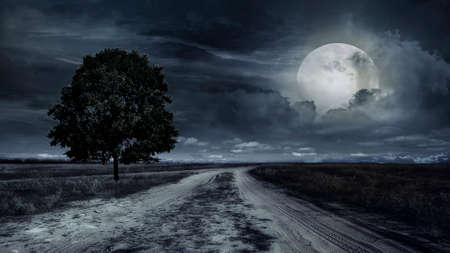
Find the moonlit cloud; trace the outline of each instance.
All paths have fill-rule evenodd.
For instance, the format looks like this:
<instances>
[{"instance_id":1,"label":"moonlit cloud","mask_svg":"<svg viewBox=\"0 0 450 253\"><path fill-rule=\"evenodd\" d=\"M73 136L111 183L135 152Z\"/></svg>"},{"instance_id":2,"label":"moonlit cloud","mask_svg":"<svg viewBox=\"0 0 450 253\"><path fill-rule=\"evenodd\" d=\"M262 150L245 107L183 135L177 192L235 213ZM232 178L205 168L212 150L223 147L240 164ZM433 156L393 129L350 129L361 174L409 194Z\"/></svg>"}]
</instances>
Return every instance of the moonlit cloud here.
<instances>
[{"instance_id":1,"label":"moonlit cloud","mask_svg":"<svg viewBox=\"0 0 450 253\"><path fill-rule=\"evenodd\" d=\"M298 148L298 150L303 152L308 151L314 151L314 148L308 147L302 147Z\"/></svg>"},{"instance_id":2,"label":"moonlit cloud","mask_svg":"<svg viewBox=\"0 0 450 253\"><path fill-rule=\"evenodd\" d=\"M166 160L181 161L281 161L330 161L431 162L448 161L450 145L450 29L448 25L449 5L439 1L352 1L344 3L337 1L286 1L281 4L276 2L230 1L185 2L175 1L64 1L18 1L6 0L0 8L2 23L0 30L0 156L36 156L40 154L59 155L64 151L49 146L46 135L52 124L46 115L46 110L59 99L60 89L69 83L83 56L108 47L118 47L147 54L152 64L162 64L168 82L176 126L180 132L176 149L171 153L162 155ZM358 91L347 105L322 113L317 111L317 103L310 98L298 99L300 90L296 78L298 68L307 54L319 46L336 41L358 46L372 58L378 70L379 89ZM364 59L355 55L351 60L364 73ZM342 71L344 66L332 63L324 66L333 71Z\"/></svg>"},{"instance_id":3,"label":"moonlit cloud","mask_svg":"<svg viewBox=\"0 0 450 253\"><path fill-rule=\"evenodd\" d=\"M37 154L38 159L39 158L46 159L64 159L67 157L63 155L59 155L44 153L40 153L42 154Z\"/></svg>"},{"instance_id":4,"label":"moonlit cloud","mask_svg":"<svg viewBox=\"0 0 450 253\"><path fill-rule=\"evenodd\" d=\"M230 144L234 145L242 142L243 141L239 138L232 138L234 139L229 139L222 142L222 143L226 145Z\"/></svg>"},{"instance_id":5,"label":"moonlit cloud","mask_svg":"<svg viewBox=\"0 0 450 253\"><path fill-rule=\"evenodd\" d=\"M81 65L82 63L83 62L79 59L70 59L62 57L58 57L54 59L56 59L56 60L72 64L77 65Z\"/></svg>"},{"instance_id":6,"label":"moonlit cloud","mask_svg":"<svg viewBox=\"0 0 450 253\"><path fill-rule=\"evenodd\" d=\"M241 153L256 152L274 150L274 149L275 148L270 145L262 143L260 143L256 141L251 141L249 142L245 142L234 145L234 149L231 150L232 153Z\"/></svg>"},{"instance_id":7,"label":"moonlit cloud","mask_svg":"<svg viewBox=\"0 0 450 253\"><path fill-rule=\"evenodd\" d=\"M314 152L300 153L302 152L292 152L291 154L294 156L299 157L311 156L315 156L318 154Z\"/></svg>"},{"instance_id":8,"label":"moonlit cloud","mask_svg":"<svg viewBox=\"0 0 450 253\"><path fill-rule=\"evenodd\" d=\"M223 157L225 156L221 155L212 154L208 156L208 158L215 159L220 159L221 160L225 158Z\"/></svg>"},{"instance_id":9,"label":"moonlit cloud","mask_svg":"<svg viewBox=\"0 0 450 253\"><path fill-rule=\"evenodd\" d=\"M188 146L190 145L195 146L207 146L208 144L208 143L203 141L199 141L197 138L193 137L186 137L180 136L176 138L178 142Z\"/></svg>"}]
</instances>

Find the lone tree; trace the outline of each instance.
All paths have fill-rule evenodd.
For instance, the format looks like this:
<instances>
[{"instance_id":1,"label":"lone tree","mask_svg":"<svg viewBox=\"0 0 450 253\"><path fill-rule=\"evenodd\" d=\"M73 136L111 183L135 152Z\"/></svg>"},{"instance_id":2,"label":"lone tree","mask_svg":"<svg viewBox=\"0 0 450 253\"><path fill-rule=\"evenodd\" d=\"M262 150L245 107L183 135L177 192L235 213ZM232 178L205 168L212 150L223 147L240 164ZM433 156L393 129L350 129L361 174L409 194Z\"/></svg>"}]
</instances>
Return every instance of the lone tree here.
<instances>
[{"instance_id":1,"label":"lone tree","mask_svg":"<svg viewBox=\"0 0 450 253\"><path fill-rule=\"evenodd\" d=\"M172 150L176 142L177 131L173 125L173 115L164 107L172 101L166 94L168 88L161 67L149 65L147 57L139 55L136 51L129 52L117 49L106 49L93 56L84 56L82 65L77 69L70 85L62 88L60 104L55 105L48 111L48 115L58 123L50 132L48 137L52 139L51 145L60 145L68 150L65 154L74 161L99 160L104 164L112 158L114 163L114 180L119 181L118 168L119 161L126 164L138 161L157 161L155 154Z\"/></svg>"}]
</instances>

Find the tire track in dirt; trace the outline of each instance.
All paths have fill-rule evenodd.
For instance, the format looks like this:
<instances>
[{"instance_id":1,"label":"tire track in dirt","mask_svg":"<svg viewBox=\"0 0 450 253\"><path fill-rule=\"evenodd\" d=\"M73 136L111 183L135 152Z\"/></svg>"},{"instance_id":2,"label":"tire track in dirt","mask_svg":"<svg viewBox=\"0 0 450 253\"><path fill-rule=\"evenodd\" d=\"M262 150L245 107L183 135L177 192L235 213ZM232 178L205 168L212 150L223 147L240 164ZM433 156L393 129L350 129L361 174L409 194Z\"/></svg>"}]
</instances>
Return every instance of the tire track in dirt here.
<instances>
[{"instance_id":1,"label":"tire track in dirt","mask_svg":"<svg viewBox=\"0 0 450 253\"><path fill-rule=\"evenodd\" d=\"M186 199L181 203L160 208L156 213L146 215L142 221L142 225L129 230L117 237L109 239L112 246L106 247L112 251L122 249L138 249L138 251L163 252L264 252L270 249L272 237L261 232L257 226L258 220L248 215L250 207L244 205L234 181L234 176L232 172L224 172L211 177L206 183L198 185ZM114 246L114 242L120 242L120 246Z\"/></svg>"},{"instance_id":2,"label":"tire track in dirt","mask_svg":"<svg viewBox=\"0 0 450 253\"><path fill-rule=\"evenodd\" d=\"M278 238L274 242L273 251L290 252L377 252L414 252L403 246L383 237L358 226L316 207L310 203L292 198L281 192L275 189L269 185L258 181L249 175L246 171L241 170L235 172L238 186L244 199L255 207L254 215L258 217L264 217L272 220L273 235Z\"/></svg>"}]
</instances>

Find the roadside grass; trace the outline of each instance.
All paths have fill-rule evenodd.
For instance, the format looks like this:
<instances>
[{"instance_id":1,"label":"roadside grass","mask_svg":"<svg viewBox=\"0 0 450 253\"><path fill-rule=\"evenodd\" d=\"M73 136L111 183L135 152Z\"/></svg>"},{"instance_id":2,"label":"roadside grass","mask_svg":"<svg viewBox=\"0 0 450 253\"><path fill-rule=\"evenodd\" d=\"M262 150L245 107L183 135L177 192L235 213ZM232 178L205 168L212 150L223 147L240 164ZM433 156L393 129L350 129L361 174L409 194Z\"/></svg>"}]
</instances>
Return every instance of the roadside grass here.
<instances>
[{"instance_id":1,"label":"roadside grass","mask_svg":"<svg viewBox=\"0 0 450 253\"><path fill-rule=\"evenodd\" d=\"M62 207L68 202L78 200L85 200L95 198L118 198L150 188L159 185L167 183L174 183L187 176L193 174L189 172L182 172L178 173L172 173L150 174L146 173L132 174L122 174L118 183L114 182L111 175L95 176L63 177L45 177L15 180L8 180L0 181L0 217L6 216L32 214L46 212L50 211L56 208Z\"/></svg>"},{"instance_id":2,"label":"roadside grass","mask_svg":"<svg viewBox=\"0 0 450 253\"><path fill-rule=\"evenodd\" d=\"M422 233L433 238L450 238L450 168L448 164L432 164L414 165L392 164L292 164L288 165L259 166L249 172L255 177L272 183L286 189L292 194L299 197L307 198L317 203L336 202L360 208L370 212L379 213L411 225Z\"/></svg>"},{"instance_id":3,"label":"roadside grass","mask_svg":"<svg viewBox=\"0 0 450 253\"><path fill-rule=\"evenodd\" d=\"M102 165L98 163L43 163L1 163L0 159L0 180L9 180L29 178L54 177L82 176L101 175L112 175L113 169L113 165L111 164ZM212 163L193 163L189 164L175 163L155 163L147 164L143 163L141 164L131 164L127 165L121 164L119 168L119 173L133 173L148 172L171 171L186 171L200 169L222 168L251 165L252 164L234 164Z\"/></svg>"}]
</instances>

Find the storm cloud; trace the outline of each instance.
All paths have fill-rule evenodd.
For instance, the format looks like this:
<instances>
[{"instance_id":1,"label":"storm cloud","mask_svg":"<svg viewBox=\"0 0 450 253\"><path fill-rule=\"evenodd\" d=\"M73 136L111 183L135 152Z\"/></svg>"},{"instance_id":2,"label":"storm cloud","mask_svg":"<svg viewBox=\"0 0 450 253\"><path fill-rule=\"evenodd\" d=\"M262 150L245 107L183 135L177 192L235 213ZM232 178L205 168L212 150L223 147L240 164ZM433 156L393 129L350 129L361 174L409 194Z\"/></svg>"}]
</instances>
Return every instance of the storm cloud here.
<instances>
[{"instance_id":1,"label":"storm cloud","mask_svg":"<svg viewBox=\"0 0 450 253\"><path fill-rule=\"evenodd\" d=\"M134 49L149 56L151 63L163 65L173 102L170 108L174 113L176 126L180 131L179 143L173 153L161 155L165 159L177 160L234 161L332 161L336 160L357 161L400 161L435 162L448 160L450 147L450 27L450 5L444 1L348 1L344 3L333 1L289 1L266 3L259 1L83 1L48 1L6 1L1 8L0 45L0 156L36 155L41 154L58 155L64 151L49 146L46 134L52 123L46 116L47 107L58 102L60 89L69 83L83 56L94 53L104 48L117 47L129 50ZM362 49L372 58L379 71L380 90L360 90L343 108L334 108L322 114L317 113L314 101L301 99L296 78L298 68L307 53L324 44L334 42L349 43ZM362 64L356 55L355 64Z\"/></svg>"}]
</instances>

